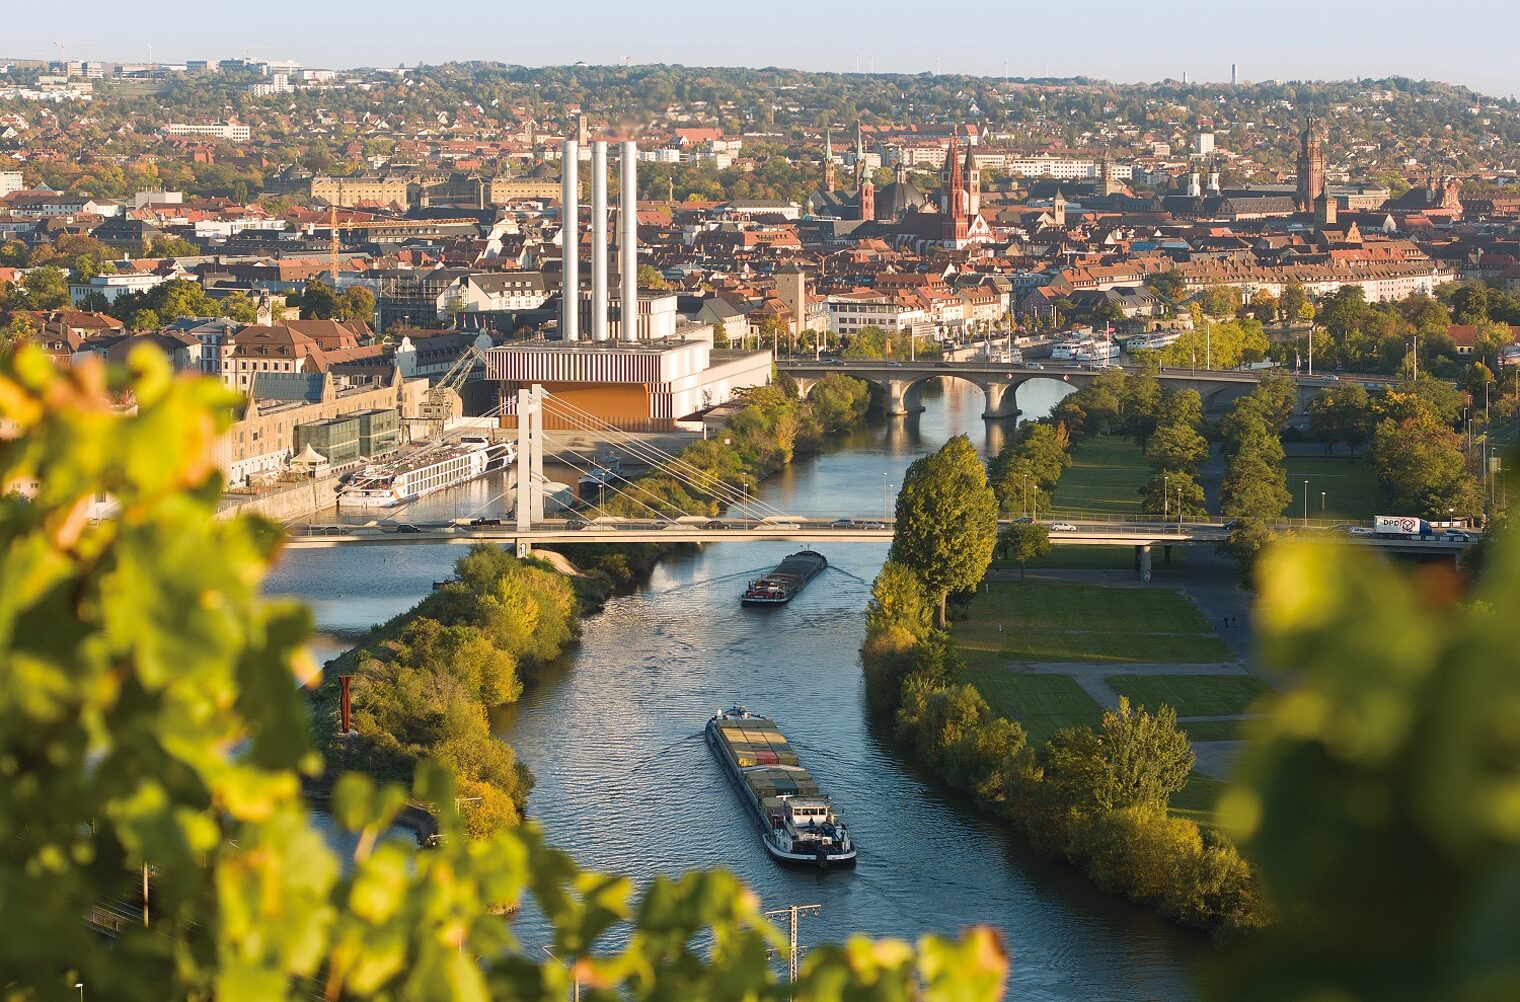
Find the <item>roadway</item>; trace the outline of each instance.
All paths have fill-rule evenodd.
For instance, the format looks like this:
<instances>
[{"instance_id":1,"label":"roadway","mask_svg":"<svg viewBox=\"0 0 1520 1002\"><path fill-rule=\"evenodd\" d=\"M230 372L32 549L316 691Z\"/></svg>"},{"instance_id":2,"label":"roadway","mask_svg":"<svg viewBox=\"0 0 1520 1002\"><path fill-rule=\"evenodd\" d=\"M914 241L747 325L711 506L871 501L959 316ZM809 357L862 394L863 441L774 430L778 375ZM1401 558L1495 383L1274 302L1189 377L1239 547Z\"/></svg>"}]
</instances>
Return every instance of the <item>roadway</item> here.
<instances>
[{"instance_id":1,"label":"roadway","mask_svg":"<svg viewBox=\"0 0 1520 1002\"><path fill-rule=\"evenodd\" d=\"M883 543L892 541L895 519L819 518L775 516L763 519L685 517L678 519L548 519L523 530L504 520L410 523L373 521L363 524L310 524L291 526L285 545L297 549L371 545L468 544L483 542L523 546L578 543L706 543L771 540L804 543ZM1054 546L1090 546L1216 545L1228 538L1228 529L1219 521L1163 522L1159 520L1112 521L1056 518L1049 535ZM1452 554L1468 547L1478 537L1470 535L1466 541L1435 538L1421 540L1352 536L1320 529L1312 534L1348 545L1410 553ZM1301 532L1304 528L1286 523L1272 527L1283 532Z\"/></svg>"},{"instance_id":2,"label":"roadway","mask_svg":"<svg viewBox=\"0 0 1520 1002\"><path fill-rule=\"evenodd\" d=\"M1286 373L1302 386L1331 388L1344 382L1357 382L1370 387L1401 383L1401 377L1356 373L1320 373L1309 375L1283 367L1259 369L1215 369L1166 367L1151 369L1133 364L1069 362L1065 361L1029 362L1018 365L977 360L951 361L934 359L914 360L852 360L824 357L818 359L796 358L777 358L778 371L818 377L830 372L859 373L885 379L925 378L937 375L959 375L990 379L1050 378L1060 380L1075 373L1087 377L1106 370L1116 370L1131 374L1154 373L1163 380L1197 380L1227 383L1255 383L1266 373Z\"/></svg>"}]
</instances>

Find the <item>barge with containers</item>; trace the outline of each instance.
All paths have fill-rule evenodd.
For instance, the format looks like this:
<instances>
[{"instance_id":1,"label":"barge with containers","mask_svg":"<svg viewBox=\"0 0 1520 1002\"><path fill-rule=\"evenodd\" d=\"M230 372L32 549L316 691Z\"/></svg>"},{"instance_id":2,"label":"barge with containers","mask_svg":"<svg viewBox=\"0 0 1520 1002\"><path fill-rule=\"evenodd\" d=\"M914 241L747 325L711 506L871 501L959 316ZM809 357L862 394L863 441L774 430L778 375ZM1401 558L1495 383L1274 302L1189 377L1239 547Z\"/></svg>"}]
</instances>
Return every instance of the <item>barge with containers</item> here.
<instances>
[{"instance_id":1,"label":"barge with containers","mask_svg":"<svg viewBox=\"0 0 1520 1002\"><path fill-rule=\"evenodd\" d=\"M776 860L821 867L854 865L857 855L856 846L841 816L800 763L795 752L772 720L752 714L740 705L716 713L706 724L706 740L734 783L748 811L759 827L763 847Z\"/></svg>"},{"instance_id":2,"label":"barge with containers","mask_svg":"<svg viewBox=\"0 0 1520 1002\"><path fill-rule=\"evenodd\" d=\"M782 605L788 603L815 577L827 567L827 559L815 551L805 550L790 555L766 575L749 583L742 596L742 603L748 605Z\"/></svg>"}]
</instances>

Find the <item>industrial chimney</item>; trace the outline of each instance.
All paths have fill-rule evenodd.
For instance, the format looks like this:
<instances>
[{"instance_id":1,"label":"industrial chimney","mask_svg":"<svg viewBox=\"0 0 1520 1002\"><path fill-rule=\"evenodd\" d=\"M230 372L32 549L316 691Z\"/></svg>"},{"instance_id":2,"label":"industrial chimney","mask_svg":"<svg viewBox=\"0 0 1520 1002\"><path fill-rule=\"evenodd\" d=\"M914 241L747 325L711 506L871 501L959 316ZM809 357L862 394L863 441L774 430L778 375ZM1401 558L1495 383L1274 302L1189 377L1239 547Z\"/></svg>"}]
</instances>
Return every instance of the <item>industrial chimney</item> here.
<instances>
[{"instance_id":1,"label":"industrial chimney","mask_svg":"<svg viewBox=\"0 0 1520 1002\"><path fill-rule=\"evenodd\" d=\"M562 228L561 337L564 342L579 341L579 217L578 144L575 140L564 140L562 147L561 169L562 177Z\"/></svg>"},{"instance_id":2,"label":"industrial chimney","mask_svg":"<svg viewBox=\"0 0 1520 1002\"><path fill-rule=\"evenodd\" d=\"M639 310L637 278L638 261L637 244L637 147L634 141L623 141L621 155L620 214L621 234L621 259L620 268L622 288L620 332L622 340L631 342L639 340L638 323Z\"/></svg>"},{"instance_id":3,"label":"industrial chimney","mask_svg":"<svg viewBox=\"0 0 1520 1002\"><path fill-rule=\"evenodd\" d=\"M590 336L593 341L605 341L608 337L608 245L607 218L607 142L598 140L592 146L591 278L592 286L590 325Z\"/></svg>"}]
</instances>

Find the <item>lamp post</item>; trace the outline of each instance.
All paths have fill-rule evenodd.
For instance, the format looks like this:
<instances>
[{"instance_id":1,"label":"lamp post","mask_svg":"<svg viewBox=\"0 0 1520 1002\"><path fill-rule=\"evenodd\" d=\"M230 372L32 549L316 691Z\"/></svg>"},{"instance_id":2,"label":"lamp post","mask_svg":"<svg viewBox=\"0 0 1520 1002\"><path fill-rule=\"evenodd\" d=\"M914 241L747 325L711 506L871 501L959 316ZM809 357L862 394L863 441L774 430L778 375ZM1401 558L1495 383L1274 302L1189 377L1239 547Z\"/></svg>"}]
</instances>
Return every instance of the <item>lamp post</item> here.
<instances>
[{"instance_id":1,"label":"lamp post","mask_svg":"<svg viewBox=\"0 0 1520 1002\"><path fill-rule=\"evenodd\" d=\"M1309 522L1308 517L1308 491L1309 483L1308 479L1303 481L1304 491L1304 506L1303 510L1304 524L1307 528Z\"/></svg>"},{"instance_id":2,"label":"lamp post","mask_svg":"<svg viewBox=\"0 0 1520 1002\"><path fill-rule=\"evenodd\" d=\"M1321 507L1322 517L1322 521L1325 517L1326 509L1326 492L1321 490L1321 499L1322 503Z\"/></svg>"},{"instance_id":3,"label":"lamp post","mask_svg":"<svg viewBox=\"0 0 1520 1002\"><path fill-rule=\"evenodd\" d=\"M81 1002L83 1002L84 996L84 983L80 982L76 982L73 987L78 990Z\"/></svg>"},{"instance_id":4,"label":"lamp post","mask_svg":"<svg viewBox=\"0 0 1520 1002\"><path fill-rule=\"evenodd\" d=\"M1168 507L1169 497L1169 487L1166 475L1167 474L1163 473L1163 525L1168 521L1169 505Z\"/></svg>"},{"instance_id":5,"label":"lamp post","mask_svg":"<svg viewBox=\"0 0 1520 1002\"><path fill-rule=\"evenodd\" d=\"M888 514L888 493L889 489L888 474L884 470L882 474L883 494L882 492L883 505L883 519L887 518Z\"/></svg>"}]
</instances>

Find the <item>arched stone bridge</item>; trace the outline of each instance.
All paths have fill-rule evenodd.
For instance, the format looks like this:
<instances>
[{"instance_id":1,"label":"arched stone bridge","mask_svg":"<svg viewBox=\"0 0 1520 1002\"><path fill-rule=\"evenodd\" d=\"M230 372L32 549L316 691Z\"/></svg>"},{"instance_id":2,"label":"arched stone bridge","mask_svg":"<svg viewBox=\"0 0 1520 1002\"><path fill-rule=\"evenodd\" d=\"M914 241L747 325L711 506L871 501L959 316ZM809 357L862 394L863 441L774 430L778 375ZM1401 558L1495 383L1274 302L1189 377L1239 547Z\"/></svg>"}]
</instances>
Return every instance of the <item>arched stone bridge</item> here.
<instances>
[{"instance_id":1,"label":"arched stone bridge","mask_svg":"<svg viewBox=\"0 0 1520 1002\"><path fill-rule=\"evenodd\" d=\"M1080 388L1091 382L1100 371L1060 365L1016 366L978 361L955 362L932 360L910 362L852 361L837 362L788 359L777 359L776 368L794 378L804 398L821 377L830 373L843 373L868 382L880 391L887 415L905 415L921 411L920 391L929 380L942 377L962 380L982 389L986 402L983 416L990 419L1016 416L1019 412L1016 401L1017 389L1028 381L1042 379ZM1262 371L1162 369L1156 375L1164 387L1196 390L1203 400L1205 412L1218 412L1235 399L1250 392L1261 378ZM1335 376L1297 377L1300 410L1324 388L1340 384ZM1388 381L1380 376L1356 376L1357 381L1369 384ZM1128 372L1142 371L1135 367L1123 367Z\"/></svg>"}]
</instances>

